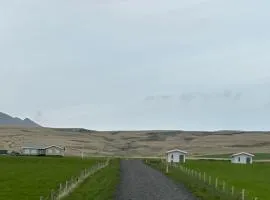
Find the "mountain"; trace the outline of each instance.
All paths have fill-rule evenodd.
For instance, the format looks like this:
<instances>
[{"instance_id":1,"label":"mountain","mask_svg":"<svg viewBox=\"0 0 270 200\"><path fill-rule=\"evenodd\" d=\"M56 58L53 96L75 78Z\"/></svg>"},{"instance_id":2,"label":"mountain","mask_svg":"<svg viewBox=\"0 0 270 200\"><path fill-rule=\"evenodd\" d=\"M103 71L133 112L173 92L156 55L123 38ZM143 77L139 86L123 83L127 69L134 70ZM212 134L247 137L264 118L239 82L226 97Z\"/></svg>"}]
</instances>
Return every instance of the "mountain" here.
<instances>
[{"instance_id":1,"label":"mountain","mask_svg":"<svg viewBox=\"0 0 270 200\"><path fill-rule=\"evenodd\" d=\"M41 126L30 119L29 118L21 119L17 117L13 117L7 114L0 112L0 125L11 125L18 126L35 127L41 127Z\"/></svg>"}]
</instances>

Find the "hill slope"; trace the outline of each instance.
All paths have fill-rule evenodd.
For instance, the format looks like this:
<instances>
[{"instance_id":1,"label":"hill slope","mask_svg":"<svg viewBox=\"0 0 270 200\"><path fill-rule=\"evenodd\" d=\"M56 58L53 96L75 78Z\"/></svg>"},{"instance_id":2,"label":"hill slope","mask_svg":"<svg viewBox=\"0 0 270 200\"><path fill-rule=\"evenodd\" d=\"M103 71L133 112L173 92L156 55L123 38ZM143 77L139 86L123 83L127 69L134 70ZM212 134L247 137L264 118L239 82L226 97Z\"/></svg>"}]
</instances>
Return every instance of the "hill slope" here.
<instances>
[{"instance_id":1,"label":"hill slope","mask_svg":"<svg viewBox=\"0 0 270 200\"><path fill-rule=\"evenodd\" d=\"M30 119L28 118L23 119L23 120L19 118L10 116L10 115L0 112L0 125L8 126L12 125L10 126L16 126L33 127L41 127L41 126Z\"/></svg>"}]
</instances>

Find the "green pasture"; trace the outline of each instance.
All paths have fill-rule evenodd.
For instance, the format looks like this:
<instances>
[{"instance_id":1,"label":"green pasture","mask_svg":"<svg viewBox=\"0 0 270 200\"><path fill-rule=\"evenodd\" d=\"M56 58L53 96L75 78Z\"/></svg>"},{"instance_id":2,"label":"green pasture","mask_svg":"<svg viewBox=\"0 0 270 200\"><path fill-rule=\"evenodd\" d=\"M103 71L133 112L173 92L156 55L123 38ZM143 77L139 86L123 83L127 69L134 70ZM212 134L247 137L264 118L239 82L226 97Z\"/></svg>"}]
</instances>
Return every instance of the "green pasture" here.
<instances>
[{"instance_id":1,"label":"green pasture","mask_svg":"<svg viewBox=\"0 0 270 200\"><path fill-rule=\"evenodd\" d=\"M40 198L40 196L47 196L51 191L53 189L58 187L60 183L63 183L67 180L72 176L79 175L82 169L91 167L92 165L97 163L98 159L86 159L82 160L79 158L55 157L0 157L0 186L1 190L0 195L0 200L36 200Z\"/></svg>"},{"instance_id":2,"label":"green pasture","mask_svg":"<svg viewBox=\"0 0 270 200\"><path fill-rule=\"evenodd\" d=\"M255 163L251 165L232 164L228 161L218 161L196 160L189 160L181 166L201 172L201 181L197 177L193 177L181 171L180 166L174 167L169 167L169 172L170 173L166 174L166 165L161 163L159 160L149 160L148 164L153 167L160 170L172 179L177 182L183 183L186 187L202 200L229 200L227 199L235 200L241 199L241 195L240 193L244 188L246 196L245 200L252 200L256 197L260 200L268 200L270 193L270 163ZM225 183L226 192L222 193L223 180ZM215 189L215 181L218 177L218 190ZM234 188L234 196L230 196L232 185ZM206 184L202 179L204 172L206 177ZM211 176L211 184L208 183L209 176Z\"/></svg>"},{"instance_id":3,"label":"green pasture","mask_svg":"<svg viewBox=\"0 0 270 200\"><path fill-rule=\"evenodd\" d=\"M269 199L270 191L270 163L255 163L251 165L233 164L229 162L223 161L205 161L201 160L199 161L188 161L185 165L186 167L203 172L214 177L218 177L219 180L225 181L228 186L233 186L239 190L245 189L249 195L254 197L258 197L258 200L265 200Z\"/></svg>"}]
</instances>

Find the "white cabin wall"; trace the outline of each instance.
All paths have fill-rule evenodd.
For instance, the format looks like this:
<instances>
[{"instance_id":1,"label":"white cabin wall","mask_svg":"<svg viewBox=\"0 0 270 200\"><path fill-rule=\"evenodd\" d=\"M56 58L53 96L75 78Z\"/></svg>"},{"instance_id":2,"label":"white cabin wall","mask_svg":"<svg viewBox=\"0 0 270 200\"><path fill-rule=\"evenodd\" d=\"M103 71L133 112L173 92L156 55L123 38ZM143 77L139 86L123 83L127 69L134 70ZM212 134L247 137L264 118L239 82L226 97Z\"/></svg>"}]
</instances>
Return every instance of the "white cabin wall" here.
<instances>
[{"instance_id":1,"label":"white cabin wall","mask_svg":"<svg viewBox=\"0 0 270 200\"><path fill-rule=\"evenodd\" d=\"M253 161L252 157L245 155L237 155L239 156L232 157L231 162L237 164L247 164L246 160L247 160L248 157L250 157L251 163L252 165ZM240 157L240 162L239 160Z\"/></svg>"},{"instance_id":2,"label":"white cabin wall","mask_svg":"<svg viewBox=\"0 0 270 200\"><path fill-rule=\"evenodd\" d=\"M179 163L180 161L180 155L184 155L184 163L185 161L185 154L183 154L180 152L171 152L167 154L167 162L171 163L171 161L175 163ZM173 156L173 161L171 158L172 154Z\"/></svg>"}]
</instances>

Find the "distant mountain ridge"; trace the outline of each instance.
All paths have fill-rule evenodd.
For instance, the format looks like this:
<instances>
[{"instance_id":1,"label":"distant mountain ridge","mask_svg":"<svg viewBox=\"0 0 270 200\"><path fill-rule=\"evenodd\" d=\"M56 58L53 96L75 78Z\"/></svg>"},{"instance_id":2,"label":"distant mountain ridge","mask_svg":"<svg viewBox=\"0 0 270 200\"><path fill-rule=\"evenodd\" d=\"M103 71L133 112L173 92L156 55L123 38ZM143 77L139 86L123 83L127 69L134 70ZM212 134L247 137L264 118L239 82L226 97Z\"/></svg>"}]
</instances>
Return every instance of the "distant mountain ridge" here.
<instances>
[{"instance_id":1,"label":"distant mountain ridge","mask_svg":"<svg viewBox=\"0 0 270 200\"><path fill-rule=\"evenodd\" d=\"M17 117L13 117L5 113L1 112L0 113L0 125L20 126L31 127L41 127L41 126L30 119L29 118L21 119Z\"/></svg>"}]
</instances>

